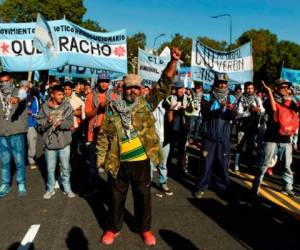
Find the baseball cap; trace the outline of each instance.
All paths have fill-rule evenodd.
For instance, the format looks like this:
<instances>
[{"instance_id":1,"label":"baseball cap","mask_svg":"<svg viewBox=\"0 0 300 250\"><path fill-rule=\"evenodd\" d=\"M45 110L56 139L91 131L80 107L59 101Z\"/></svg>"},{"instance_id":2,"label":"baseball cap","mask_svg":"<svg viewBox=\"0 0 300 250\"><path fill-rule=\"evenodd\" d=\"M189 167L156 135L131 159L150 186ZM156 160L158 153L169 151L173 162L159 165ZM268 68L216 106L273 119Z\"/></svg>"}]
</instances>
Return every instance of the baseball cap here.
<instances>
[{"instance_id":1,"label":"baseball cap","mask_svg":"<svg viewBox=\"0 0 300 250\"><path fill-rule=\"evenodd\" d=\"M278 86L286 84L286 85L291 86L292 84L289 80L281 78L280 78L276 80L275 83L276 87L278 87Z\"/></svg>"},{"instance_id":2,"label":"baseball cap","mask_svg":"<svg viewBox=\"0 0 300 250\"><path fill-rule=\"evenodd\" d=\"M226 73L216 73L215 76L215 82L220 81L224 82L228 82L229 80L228 74Z\"/></svg>"},{"instance_id":3,"label":"baseball cap","mask_svg":"<svg viewBox=\"0 0 300 250\"><path fill-rule=\"evenodd\" d=\"M101 82L110 82L110 77L108 73L107 72L103 72L99 74L98 77L98 81Z\"/></svg>"},{"instance_id":4,"label":"baseball cap","mask_svg":"<svg viewBox=\"0 0 300 250\"><path fill-rule=\"evenodd\" d=\"M184 83L180 81L179 81L175 83L175 88L181 88L185 87Z\"/></svg>"}]
</instances>

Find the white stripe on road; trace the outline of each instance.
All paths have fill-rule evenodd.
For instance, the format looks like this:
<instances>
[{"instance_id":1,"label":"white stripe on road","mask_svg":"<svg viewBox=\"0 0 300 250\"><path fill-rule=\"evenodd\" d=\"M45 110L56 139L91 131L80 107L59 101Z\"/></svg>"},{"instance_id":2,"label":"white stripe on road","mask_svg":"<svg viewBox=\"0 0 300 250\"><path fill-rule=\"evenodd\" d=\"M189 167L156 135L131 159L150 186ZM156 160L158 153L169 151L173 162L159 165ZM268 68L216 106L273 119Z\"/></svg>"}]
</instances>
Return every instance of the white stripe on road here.
<instances>
[{"instance_id":1,"label":"white stripe on road","mask_svg":"<svg viewBox=\"0 0 300 250\"><path fill-rule=\"evenodd\" d=\"M27 232L20 244L17 250L28 250L30 248L33 241L40 227L40 225L38 224L34 225L32 225Z\"/></svg>"}]
</instances>

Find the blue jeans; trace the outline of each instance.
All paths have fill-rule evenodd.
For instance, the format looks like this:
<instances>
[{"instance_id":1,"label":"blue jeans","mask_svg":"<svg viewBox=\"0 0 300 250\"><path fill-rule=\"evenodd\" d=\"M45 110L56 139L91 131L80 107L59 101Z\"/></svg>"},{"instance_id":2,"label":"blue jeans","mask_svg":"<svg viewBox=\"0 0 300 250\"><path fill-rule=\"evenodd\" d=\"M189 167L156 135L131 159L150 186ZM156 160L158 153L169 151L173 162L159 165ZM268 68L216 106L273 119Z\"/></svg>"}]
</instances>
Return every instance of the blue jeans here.
<instances>
[{"instance_id":1,"label":"blue jeans","mask_svg":"<svg viewBox=\"0 0 300 250\"><path fill-rule=\"evenodd\" d=\"M16 180L18 184L25 184L25 149L24 134L15 134L17 135L5 136L0 136L0 160L2 167L2 171L1 181L3 185L10 185L11 181L11 157L13 157L14 162L16 166Z\"/></svg>"},{"instance_id":2,"label":"blue jeans","mask_svg":"<svg viewBox=\"0 0 300 250\"><path fill-rule=\"evenodd\" d=\"M168 172L167 167L167 163L168 157L170 150L170 144L163 146L161 142L161 148L163 157L163 161L158 165L157 168L159 172L159 183L161 184L166 183L168 179L167 174ZM155 166L151 163L151 169L153 169L153 168L157 166ZM151 180L152 178L152 170L151 172Z\"/></svg>"},{"instance_id":3,"label":"blue jeans","mask_svg":"<svg viewBox=\"0 0 300 250\"><path fill-rule=\"evenodd\" d=\"M61 176L62 184L64 188L64 191L67 193L71 191L70 180L70 173L71 169L70 162L70 145L69 145L64 148L55 150L51 150L46 148L45 152L47 167L48 178L47 179L47 191L50 192L54 190L55 184L55 171L57 164L57 158L59 157L60 162L62 167L61 172Z\"/></svg>"},{"instance_id":4,"label":"blue jeans","mask_svg":"<svg viewBox=\"0 0 300 250\"><path fill-rule=\"evenodd\" d=\"M189 130L187 136L187 138L198 139L199 139L199 133L202 120L203 119L199 116L191 116L189 120Z\"/></svg>"},{"instance_id":5,"label":"blue jeans","mask_svg":"<svg viewBox=\"0 0 300 250\"><path fill-rule=\"evenodd\" d=\"M256 193L257 192L267 170L272 164L272 157L273 159L276 154L278 154L278 159L282 167L283 167L282 178L284 182L284 186L283 189L286 190L292 190L293 188L293 174L291 169L292 157L292 147L291 143L283 143L265 142L264 152L265 154L263 164L260 166L258 175L255 178L253 184L253 189Z\"/></svg>"}]
</instances>

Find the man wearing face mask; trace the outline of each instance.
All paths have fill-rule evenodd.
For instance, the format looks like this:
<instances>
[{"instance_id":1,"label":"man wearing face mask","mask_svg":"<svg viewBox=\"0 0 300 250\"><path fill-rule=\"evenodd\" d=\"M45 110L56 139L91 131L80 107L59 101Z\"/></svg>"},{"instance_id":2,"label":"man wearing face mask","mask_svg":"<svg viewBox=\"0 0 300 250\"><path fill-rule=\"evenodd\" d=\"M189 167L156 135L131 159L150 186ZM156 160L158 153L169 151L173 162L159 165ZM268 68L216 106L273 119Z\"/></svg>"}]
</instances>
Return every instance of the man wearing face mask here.
<instances>
[{"instance_id":1,"label":"man wearing face mask","mask_svg":"<svg viewBox=\"0 0 300 250\"><path fill-rule=\"evenodd\" d=\"M2 167L1 175L0 198L8 194L11 190L11 173L10 169L12 156L16 166L16 178L18 186L18 196L22 197L26 195L25 176L25 146L24 137L28 130L27 119L26 99L27 95L26 91L16 88L13 83L9 73L5 72L1 72L0 75L0 148L0 159Z\"/></svg>"},{"instance_id":2,"label":"man wearing face mask","mask_svg":"<svg viewBox=\"0 0 300 250\"><path fill-rule=\"evenodd\" d=\"M188 171L186 164L185 149L187 138L187 119L185 115L187 110L191 110L192 106L192 98L185 93L185 87L183 81L178 81L175 85L175 94L167 97L166 99L167 113L168 121L170 125L171 132L173 136L170 139L170 150L169 159L175 156L174 149L176 145L177 151L176 155L177 157L179 170L187 173Z\"/></svg>"},{"instance_id":3,"label":"man wearing face mask","mask_svg":"<svg viewBox=\"0 0 300 250\"><path fill-rule=\"evenodd\" d=\"M194 196L199 199L203 198L204 195L211 183L212 175L214 175L214 184L218 193L223 195L229 186L229 179L228 168L230 157L230 135L231 127L230 122L234 117L236 113L236 100L234 96L229 94L228 85L229 79L227 73L217 73L211 93L207 94L204 94L201 103L201 110L203 117L203 122L201 127L202 145L203 162L202 169L202 173L197 182Z\"/></svg>"},{"instance_id":4,"label":"man wearing face mask","mask_svg":"<svg viewBox=\"0 0 300 250\"><path fill-rule=\"evenodd\" d=\"M171 81L175 74L176 70L176 64L182 52L176 48L171 50L171 61L163 73L161 79L153 87L146 99L142 97L141 92L142 86L140 76L133 74L128 74L124 80L124 94L110 104L104 118L97 142L98 154L97 165L104 167L109 173L109 181L111 189L110 197L111 201L109 209L109 225L102 238L101 242L107 245L112 244L122 227L125 202L129 184L131 183L133 194L137 229L143 239L145 244L149 246L155 245L156 241L154 236L150 230L151 224L151 195L150 191L151 177L150 159L155 166L162 161L162 157L160 149L160 141L155 130L155 119L149 106L156 108L159 102L169 94L171 90Z\"/></svg>"},{"instance_id":5,"label":"man wearing face mask","mask_svg":"<svg viewBox=\"0 0 300 250\"><path fill-rule=\"evenodd\" d=\"M245 82L244 87L245 91L239 99L237 105L237 118L239 119L238 134L238 140L237 151L235 155L234 171L239 171L239 159L240 155L243 151L244 146L246 145L246 151L248 156L247 159L248 164L254 162L250 159L253 159L253 153L255 149L255 138L258 132L259 121L261 116L265 111L262 102L263 101L256 96L255 91L254 84L251 82Z\"/></svg>"}]
</instances>

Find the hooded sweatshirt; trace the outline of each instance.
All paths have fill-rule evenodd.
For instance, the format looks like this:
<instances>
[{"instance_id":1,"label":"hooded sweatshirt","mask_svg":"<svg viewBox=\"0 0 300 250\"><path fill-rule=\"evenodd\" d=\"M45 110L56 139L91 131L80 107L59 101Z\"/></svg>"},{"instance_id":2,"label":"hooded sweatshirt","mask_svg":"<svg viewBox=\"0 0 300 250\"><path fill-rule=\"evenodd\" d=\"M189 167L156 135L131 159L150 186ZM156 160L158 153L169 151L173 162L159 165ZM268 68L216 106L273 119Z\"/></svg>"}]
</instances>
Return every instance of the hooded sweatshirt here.
<instances>
[{"instance_id":1,"label":"hooded sweatshirt","mask_svg":"<svg viewBox=\"0 0 300 250\"><path fill-rule=\"evenodd\" d=\"M43 136L47 149L53 150L60 149L64 148L71 143L72 139L71 133L71 129L73 125L73 109L70 103L64 100L60 105L54 108L49 106L47 102L43 104L38 116L37 123L38 121L38 130L43 133ZM53 127L53 123L48 121L48 116L52 116L54 121L61 121L61 125L56 128Z\"/></svg>"}]
</instances>

